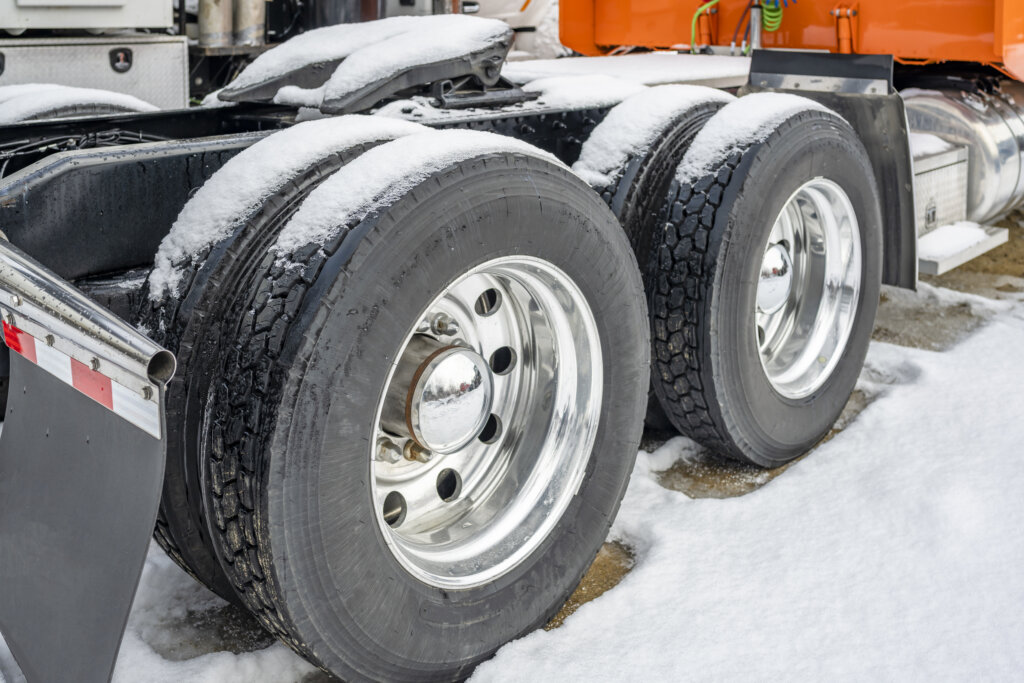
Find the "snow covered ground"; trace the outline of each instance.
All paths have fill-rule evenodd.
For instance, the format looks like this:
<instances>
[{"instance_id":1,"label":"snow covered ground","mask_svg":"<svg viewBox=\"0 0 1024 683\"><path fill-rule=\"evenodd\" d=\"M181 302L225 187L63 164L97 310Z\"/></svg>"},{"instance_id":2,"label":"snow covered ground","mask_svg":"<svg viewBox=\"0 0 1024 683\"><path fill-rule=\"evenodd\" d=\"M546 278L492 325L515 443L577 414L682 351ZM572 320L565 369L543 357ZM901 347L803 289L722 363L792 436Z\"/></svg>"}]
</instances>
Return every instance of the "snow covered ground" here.
<instances>
[{"instance_id":1,"label":"snow covered ground","mask_svg":"<svg viewBox=\"0 0 1024 683\"><path fill-rule=\"evenodd\" d=\"M660 485L659 471L704 457L694 444L679 436L640 458L611 536L632 548L636 564L617 587L582 607L557 630L537 632L507 646L477 670L473 680L799 680L1012 680L1024 672L1024 498L1024 362L1024 294L1010 292L998 301L926 286L918 294L890 291L887 306L926 310L935 318L957 309L972 321L958 326L968 336L941 352L874 342L859 387L867 407L833 438L760 489L736 499L693 499ZM281 645L263 634L244 614L199 587L153 546L116 669L114 681L250 683L329 680Z\"/></svg>"},{"instance_id":2,"label":"snow covered ground","mask_svg":"<svg viewBox=\"0 0 1024 683\"><path fill-rule=\"evenodd\" d=\"M694 448L683 438L673 440L651 455L642 452L612 535L635 549L636 565L616 588L578 610L560 630L536 633L509 645L477 670L474 680L732 680L1018 680L1024 670L1024 498L1024 422L1020 418L1024 402L1024 307L1017 303L1003 310L961 344L944 353L874 343L861 384L879 397L846 429L764 488L741 498L692 500L658 485L657 473Z\"/></svg>"}]
</instances>

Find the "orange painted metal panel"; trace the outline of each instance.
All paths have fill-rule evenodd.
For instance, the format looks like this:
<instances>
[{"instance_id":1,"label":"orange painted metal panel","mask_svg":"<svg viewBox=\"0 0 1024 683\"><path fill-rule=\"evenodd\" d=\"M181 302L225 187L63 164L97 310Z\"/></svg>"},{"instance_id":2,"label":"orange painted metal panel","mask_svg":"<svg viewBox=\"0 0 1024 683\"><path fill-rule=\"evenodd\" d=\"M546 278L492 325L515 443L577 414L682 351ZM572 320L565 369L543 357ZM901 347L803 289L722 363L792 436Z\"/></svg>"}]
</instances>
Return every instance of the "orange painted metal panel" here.
<instances>
[{"instance_id":1,"label":"orange painted metal panel","mask_svg":"<svg viewBox=\"0 0 1024 683\"><path fill-rule=\"evenodd\" d=\"M1024 76L1024 0L800 0L785 7L780 31L762 34L765 47L777 47L837 50L837 25L831 10L841 7L856 10L851 22L853 50L859 53L891 54L905 61L967 61L999 65L1019 78ZM561 0L563 42L584 54L597 54L622 45L662 48L689 43L692 14L702 4L696 0ZM715 44L728 45L745 7L746 0L720 0L711 21Z\"/></svg>"}]
</instances>

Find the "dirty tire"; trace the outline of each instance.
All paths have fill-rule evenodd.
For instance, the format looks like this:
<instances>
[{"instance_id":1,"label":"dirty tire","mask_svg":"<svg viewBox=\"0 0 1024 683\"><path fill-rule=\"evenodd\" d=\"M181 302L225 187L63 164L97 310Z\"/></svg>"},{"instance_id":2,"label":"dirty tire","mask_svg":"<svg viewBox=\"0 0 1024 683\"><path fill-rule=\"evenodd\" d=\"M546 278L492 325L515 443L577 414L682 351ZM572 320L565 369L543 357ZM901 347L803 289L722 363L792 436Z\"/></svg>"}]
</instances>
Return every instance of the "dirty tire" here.
<instances>
[{"instance_id":1,"label":"dirty tire","mask_svg":"<svg viewBox=\"0 0 1024 683\"><path fill-rule=\"evenodd\" d=\"M724 106L724 102L710 102L689 108L681 117L667 126L645 153L631 156L613 186L600 190L601 195L619 220L629 240L641 269L646 284L650 283L655 275L654 268L649 266L653 241L664 218L660 213L675 170L696 135L711 116Z\"/></svg>"},{"instance_id":2,"label":"dirty tire","mask_svg":"<svg viewBox=\"0 0 1024 683\"><path fill-rule=\"evenodd\" d=\"M218 552L237 593L264 625L303 656L345 680L460 680L504 643L544 624L571 593L600 548L625 490L641 434L645 391L649 378L647 318L639 272L618 224L595 194L565 169L533 157L503 153L483 153L436 173L381 210L346 226L324 245L309 245L280 261L272 253L253 266L219 327L220 338L235 342L222 350L214 373L222 378L211 396L205 505ZM483 262L505 255L534 255L558 266L576 282L594 312L601 340L605 382L597 437L578 491L539 548L494 581L469 588L436 588L414 577L387 547L371 497L370 442L378 401L402 341L427 304L456 277Z\"/></svg>"},{"instance_id":3,"label":"dirty tire","mask_svg":"<svg viewBox=\"0 0 1024 683\"><path fill-rule=\"evenodd\" d=\"M176 373L167 387L167 459L163 492L154 534L155 540L179 566L223 598L238 603L239 599L219 563L206 522L202 515L200 436L210 384L203 358L218 352L224 342L216 336L216 324L225 313L228 302L226 294L237 290L254 265L264 256L280 230L308 194L335 171L374 144L361 144L329 156L286 182L226 238L188 262L177 264L183 273L178 296L166 296L155 303L149 299L147 286L138 320L155 341L175 353L178 364Z\"/></svg>"},{"instance_id":4,"label":"dirty tire","mask_svg":"<svg viewBox=\"0 0 1024 683\"><path fill-rule=\"evenodd\" d=\"M807 451L825 436L847 403L864 361L878 302L881 254L881 220L878 193L867 154L852 128L836 114L823 111L804 111L782 122L764 141L748 145L713 163L711 171L691 184L673 181L664 209L664 229L653 255L657 276L651 292L653 376L655 392L672 423L681 432L722 455L766 467L780 466ZM754 314L759 270L767 240L776 217L796 189L816 176L832 180L848 194L858 220L862 254L861 288L851 333L835 369L811 395L793 400L775 391L762 367L754 331Z\"/></svg>"},{"instance_id":5,"label":"dirty tire","mask_svg":"<svg viewBox=\"0 0 1024 683\"><path fill-rule=\"evenodd\" d=\"M649 291L656 278L656 260L652 259L652 246L665 217L661 213L664 206L664 198L670 186L675 169L696 135L711 116L724 106L724 102L710 102L689 108L676 120L669 124L645 152L633 155L627 162L611 187L599 189L600 194L618 219L629 240L641 269L645 290ZM645 424L653 430L669 431L674 429L653 391L653 384L649 396Z\"/></svg>"}]
</instances>

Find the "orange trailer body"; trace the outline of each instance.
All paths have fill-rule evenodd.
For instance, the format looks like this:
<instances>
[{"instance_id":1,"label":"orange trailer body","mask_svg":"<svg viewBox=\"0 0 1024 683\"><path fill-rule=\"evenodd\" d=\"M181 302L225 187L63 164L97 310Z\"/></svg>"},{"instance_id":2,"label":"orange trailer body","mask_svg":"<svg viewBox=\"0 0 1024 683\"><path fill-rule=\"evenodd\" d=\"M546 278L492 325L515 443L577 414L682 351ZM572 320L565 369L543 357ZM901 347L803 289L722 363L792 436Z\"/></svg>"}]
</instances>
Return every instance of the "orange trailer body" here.
<instances>
[{"instance_id":1,"label":"orange trailer body","mask_svg":"<svg viewBox=\"0 0 1024 683\"><path fill-rule=\"evenodd\" d=\"M778 32L762 32L763 47L856 52L863 54L892 54L899 61L921 63L964 61L995 66L1018 79L1024 79L1024 0L852 0L848 2L829 0L789 0ZM690 0L560 0L561 41L582 54L598 55L620 46L634 46L656 49L690 44L691 20L702 3ZM747 0L721 0L708 18L713 44L728 45L746 7ZM847 33L852 41L840 40Z\"/></svg>"}]
</instances>

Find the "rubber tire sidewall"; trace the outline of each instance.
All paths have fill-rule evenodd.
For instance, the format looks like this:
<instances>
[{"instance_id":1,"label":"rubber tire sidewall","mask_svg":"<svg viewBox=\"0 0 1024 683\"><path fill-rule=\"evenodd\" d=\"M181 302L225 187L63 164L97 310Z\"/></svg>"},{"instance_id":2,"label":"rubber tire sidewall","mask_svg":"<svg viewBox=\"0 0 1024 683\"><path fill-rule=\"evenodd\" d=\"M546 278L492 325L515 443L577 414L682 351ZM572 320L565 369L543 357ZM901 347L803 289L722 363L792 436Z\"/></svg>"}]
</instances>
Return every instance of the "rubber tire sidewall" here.
<instances>
[{"instance_id":1,"label":"rubber tire sidewall","mask_svg":"<svg viewBox=\"0 0 1024 683\"><path fill-rule=\"evenodd\" d=\"M646 309L639 274L623 233L598 196L567 171L530 157L503 155L472 160L426 181L374 220L363 221L345 241L311 292L310 322L289 373L270 450L266 510L278 584L292 622L303 624L304 646L333 672L344 677L407 680L463 677L500 645L543 624L571 592L601 546L625 489L641 435L645 392L649 374ZM425 306L456 276L494 257L531 254L553 263L573 278L594 310L602 343L605 379L600 427L582 485L554 530L530 558L490 584L464 590L445 590L422 583L404 570L386 546L372 503L369 462L376 405L398 346Z\"/></svg>"},{"instance_id":2,"label":"rubber tire sidewall","mask_svg":"<svg viewBox=\"0 0 1024 683\"><path fill-rule=\"evenodd\" d=\"M720 417L737 449L762 466L776 467L811 448L826 435L850 397L864 362L877 308L881 278L882 226L880 202L868 156L851 127L832 115L812 111L784 122L769 139L746 153L724 194L723 207L731 203L729 212L719 211L708 255L716 253L713 291L708 312L711 365ZM794 192L807 181L818 176L834 181L847 193L857 216L861 243L861 287L853 325L840 361L822 386L804 399L782 397L771 385L762 366L757 348L754 321L758 277L764 250L775 219ZM736 182L737 174L745 172L742 184Z\"/></svg>"}]
</instances>

